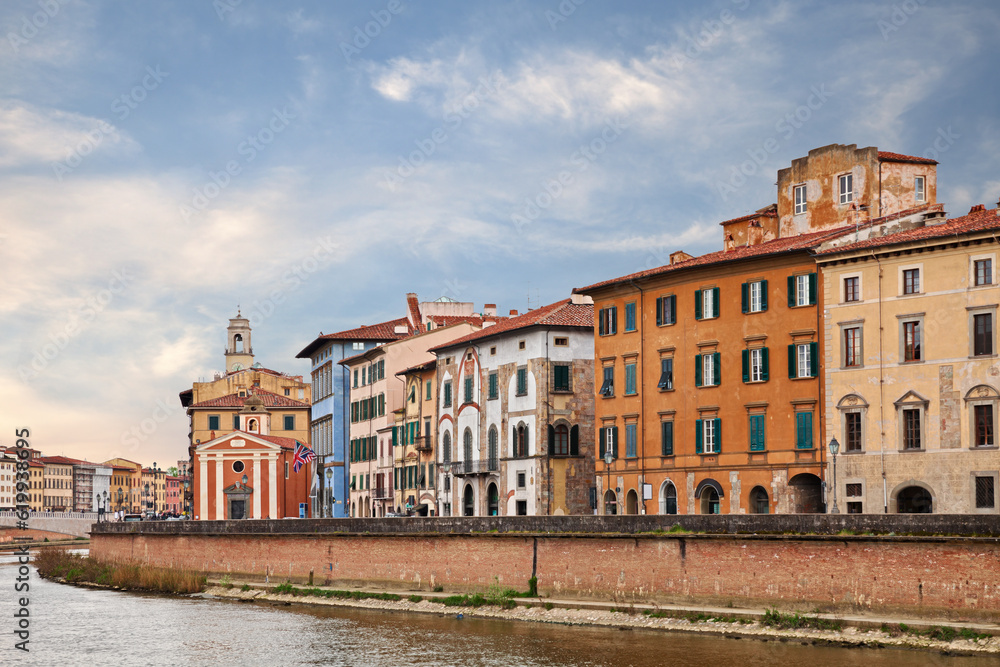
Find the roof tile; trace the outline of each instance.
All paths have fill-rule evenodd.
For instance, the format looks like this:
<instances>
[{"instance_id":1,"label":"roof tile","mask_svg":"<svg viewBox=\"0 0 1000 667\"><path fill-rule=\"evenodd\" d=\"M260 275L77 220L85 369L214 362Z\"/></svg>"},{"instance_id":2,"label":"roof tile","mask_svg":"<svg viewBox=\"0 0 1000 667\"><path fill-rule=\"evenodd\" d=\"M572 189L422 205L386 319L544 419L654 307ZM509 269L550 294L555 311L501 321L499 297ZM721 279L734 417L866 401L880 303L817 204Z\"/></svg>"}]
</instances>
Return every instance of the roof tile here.
<instances>
[{"instance_id":1,"label":"roof tile","mask_svg":"<svg viewBox=\"0 0 1000 667\"><path fill-rule=\"evenodd\" d=\"M431 349L430 351L442 350L471 342L477 340L533 326L594 327L594 308L592 304L573 304L569 298L549 305L541 307L518 316L502 319L493 325Z\"/></svg>"}]
</instances>

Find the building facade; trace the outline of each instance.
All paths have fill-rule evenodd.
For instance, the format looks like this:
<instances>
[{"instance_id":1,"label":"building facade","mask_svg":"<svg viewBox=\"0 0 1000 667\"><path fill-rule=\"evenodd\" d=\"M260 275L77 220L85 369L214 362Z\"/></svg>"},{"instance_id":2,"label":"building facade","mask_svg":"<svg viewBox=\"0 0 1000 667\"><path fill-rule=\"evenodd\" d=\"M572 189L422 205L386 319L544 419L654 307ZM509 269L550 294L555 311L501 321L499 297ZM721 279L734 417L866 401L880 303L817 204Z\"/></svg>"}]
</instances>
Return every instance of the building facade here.
<instances>
[{"instance_id":1,"label":"building facade","mask_svg":"<svg viewBox=\"0 0 1000 667\"><path fill-rule=\"evenodd\" d=\"M12 510L16 509L16 486L17 458L0 452L0 511Z\"/></svg>"},{"instance_id":2,"label":"building facade","mask_svg":"<svg viewBox=\"0 0 1000 667\"><path fill-rule=\"evenodd\" d=\"M397 513L411 513L433 516L438 514L434 449L436 438L436 363L432 360L397 373L397 377L404 382L404 406L395 412L395 432L392 438L394 462L394 502Z\"/></svg>"},{"instance_id":3,"label":"building facade","mask_svg":"<svg viewBox=\"0 0 1000 667\"><path fill-rule=\"evenodd\" d=\"M43 479L44 492L42 507L43 511L53 511L62 512L74 510L74 500L73 467L75 460L60 456L47 456L36 460L44 464Z\"/></svg>"}]
</instances>

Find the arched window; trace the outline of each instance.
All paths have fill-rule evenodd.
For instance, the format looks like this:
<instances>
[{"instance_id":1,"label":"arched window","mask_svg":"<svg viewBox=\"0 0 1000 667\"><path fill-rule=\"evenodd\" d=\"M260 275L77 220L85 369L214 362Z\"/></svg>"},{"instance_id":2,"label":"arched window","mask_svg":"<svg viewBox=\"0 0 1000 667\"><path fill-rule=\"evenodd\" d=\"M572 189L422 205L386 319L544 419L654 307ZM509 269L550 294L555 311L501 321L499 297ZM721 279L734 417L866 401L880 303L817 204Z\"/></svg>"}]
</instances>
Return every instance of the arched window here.
<instances>
[{"instance_id":1,"label":"arched window","mask_svg":"<svg viewBox=\"0 0 1000 667\"><path fill-rule=\"evenodd\" d=\"M442 463L451 463L451 442L450 433L446 431L443 436L442 443Z\"/></svg>"},{"instance_id":2,"label":"arched window","mask_svg":"<svg viewBox=\"0 0 1000 667\"><path fill-rule=\"evenodd\" d=\"M701 499L701 514L720 514L720 497L717 491L713 488L708 488L702 492Z\"/></svg>"},{"instance_id":3,"label":"arched window","mask_svg":"<svg viewBox=\"0 0 1000 667\"><path fill-rule=\"evenodd\" d=\"M497 485L494 483L490 483L487 490L488 501L487 516L497 516L499 507L499 494Z\"/></svg>"},{"instance_id":4,"label":"arched window","mask_svg":"<svg viewBox=\"0 0 1000 667\"><path fill-rule=\"evenodd\" d=\"M495 426L491 426L488 433L488 463L490 471L496 471L499 469L498 460L498 433Z\"/></svg>"},{"instance_id":5,"label":"arched window","mask_svg":"<svg viewBox=\"0 0 1000 667\"><path fill-rule=\"evenodd\" d=\"M248 426L247 430L254 433L258 432L258 423L256 419L250 419L248 422Z\"/></svg>"},{"instance_id":6,"label":"arched window","mask_svg":"<svg viewBox=\"0 0 1000 667\"><path fill-rule=\"evenodd\" d=\"M471 485L466 485L464 490L463 501L463 516L474 516L475 512L474 491Z\"/></svg>"},{"instance_id":7,"label":"arched window","mask_svg":"<svg viewBox=\"0 0 1000 667\"><path fill-rule=\"evenodd\" d=\"M569 429L565 424L560 424L554 427L553 449L552 454L558 456L567 456L570 454L569 441Z\"/></svg>"},{"instance_id":8,"label":"arched window","mask_svg":"<svg viewBox=\"0 0 1000 667\"><path fill-rule=\"evenodd\" d=\"M768 495L765 489L760 486L755 486L750 493L750 512L756 514L768 514L770 510L769 499Z\"/></svg>"},{"instance_id":9,"label":"arched window","mask_svg":"<svg viewBox=\"0 0 1000 667\"><path fill-rule=\"evenodd\" d=\"M463 456L463 460L466 472L471 472L473 455L472 434L471 429L466 428L463 434L463 443L464 447Z\"/></svg>"},{"instance_id":10,"label":"arched window","mask_svg":"<svg viewBox=\"0 0 1000 667\"><path fill-rule=\"evenodd\" d=\"M512 435L513 439L512 448L512 456L515 458L523 458L528 456L528 444L529 438L528 429L523 423L515 427Z\"/></svg>"},{"instance_id":11,"label":"arched window","mask_svg":"<svg viewBox=\"0 0 1000 667\"><path fill-rule=\"evenodd\" d=\"M628 492L626 499L626 513L632 515L638 515L638 496L635 490L633 489Z\"/></svg>"},{"instance_id":12,"label":"arched window","mask_svg":"<svg viewBox=\"0 0 1000 667\"><path fill-rule=\"evenodd\" d=\"M667 482L663 489L662 500L663 498L662 513L665 514L677 514L677 493L676 488L671 482Z\"/></svg>"}]
</instances>

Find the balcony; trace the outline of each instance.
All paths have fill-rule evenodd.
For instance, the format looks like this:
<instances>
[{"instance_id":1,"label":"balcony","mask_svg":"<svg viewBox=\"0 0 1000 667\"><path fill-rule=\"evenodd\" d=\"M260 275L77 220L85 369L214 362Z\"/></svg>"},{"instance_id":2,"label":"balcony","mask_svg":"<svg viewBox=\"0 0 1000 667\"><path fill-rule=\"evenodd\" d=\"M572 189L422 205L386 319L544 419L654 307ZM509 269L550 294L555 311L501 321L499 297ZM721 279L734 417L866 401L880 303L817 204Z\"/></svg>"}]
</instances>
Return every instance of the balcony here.
<instances>
[{"instance_id":1,"label":"balcony","mask_svg":"<svg viewBox=\"0 0 1000 667\"><path fill-rule=\"evenodd\" d=\"M499 461L495 459L483 461L457 461L451 463L451 473L456 476L473 475L483 475L499 471Z\"/></svg>"},{"instance_id":2,"label":"balcony","mask_svg":"<svg viewBox=\"0 0 1000 667\"><path fill-rule=\"evenodd\" d=\"M430 436L425 435L423 436L418 436L414 441L413 445L417 451L426 452L432 451L432 445Z\"/></svg>"},{"instance_id":3,"label":"balcony","mask_svg":"<svg viewBox=\"0 0 1000 667\"><path fill-rule=\"evenodd\" d=\"M371 495L372 499L377 500L385 500L393 498L393 493L391 489L379 487L377 487L371 491Z\"/></svg>"}]
</instances>

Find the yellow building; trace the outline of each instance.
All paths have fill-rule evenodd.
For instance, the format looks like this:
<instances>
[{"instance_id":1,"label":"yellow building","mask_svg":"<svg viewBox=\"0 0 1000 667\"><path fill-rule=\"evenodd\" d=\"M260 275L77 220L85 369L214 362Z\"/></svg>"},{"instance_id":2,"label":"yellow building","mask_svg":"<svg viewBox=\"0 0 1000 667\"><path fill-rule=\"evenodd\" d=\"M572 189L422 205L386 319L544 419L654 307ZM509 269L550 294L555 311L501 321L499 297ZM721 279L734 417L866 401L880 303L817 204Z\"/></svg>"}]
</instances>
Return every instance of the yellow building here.
<instances>
[{"instance_id":1,"label":"yellow building","mask_svg":"<svg viewBox=\"0 0 1000 667\"><path fill-rule=\"evenodd\" d=\"M30 498L29 503L31 511L43 511L44 507L44 473L45 465L36 459L30 459L28 464L29 468L29 472Z\"/></svg>"},{"instance_id":2,"label":"yellow building","mask_svg":"<svg viewBox=\"0 0 1000 667\"><path fill-rule=\"evenodd\" d=\"M395 505L398 510L433 516L437 507L435 488L435 461L433 444L436 440L436 421L435 417L436 401L436 361L428 362L405 370L397 374L405 383L404 406L396 412L396 429L392 438L394 462L394 493Z\"/></svg>"},{"instance_id":3,"label":"yellow building","mask_svg":"<svg viewBox=\"0 0 1000 667\"><path fill-rule=\"evenodd\" d=\"M142 481L142 465L136 462L121 458L115 458L102 463L112 468L112 474L109 489L110 511L123 511L129 513L139 513L141 505L140 485Z\"/></svg>"},{"instance_id":4,"label":"yellow building","mask_svg":"<svg viewBox=\"0 0 1000 667\"><path fill-rule=\"evenodd\" d=\"M43 474L43 498L42 507L44 511L56 511L61 512L73 510L73 465L76 461L60 456L51 456L35 459L44 465Z\"/></svg>"},{"instance_id":5,"label":"yellow building","mask_svg":"<svg viewBox=\"0 0 1000 667\"><path fill-rule=\"evenodd\" d=\"M997 276L998 210L979 205L967 215L944 222L942 217L926 217L921 226L887 236L864 239L865 230L817 253L824 293L826 443L835 437L840 445L835 468L831 460L828 479L836 479L836 506L846 513L998 513L998 473L1000 462L996 432L1000 387L997 335L997 311L1000 298Z\"/></svg>"}]
</instances>

